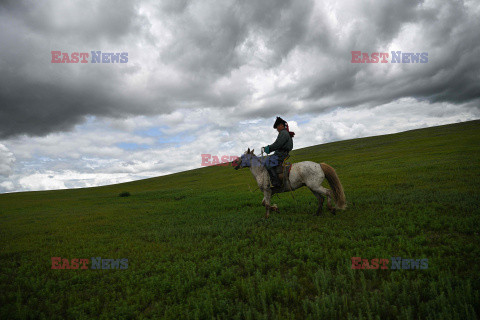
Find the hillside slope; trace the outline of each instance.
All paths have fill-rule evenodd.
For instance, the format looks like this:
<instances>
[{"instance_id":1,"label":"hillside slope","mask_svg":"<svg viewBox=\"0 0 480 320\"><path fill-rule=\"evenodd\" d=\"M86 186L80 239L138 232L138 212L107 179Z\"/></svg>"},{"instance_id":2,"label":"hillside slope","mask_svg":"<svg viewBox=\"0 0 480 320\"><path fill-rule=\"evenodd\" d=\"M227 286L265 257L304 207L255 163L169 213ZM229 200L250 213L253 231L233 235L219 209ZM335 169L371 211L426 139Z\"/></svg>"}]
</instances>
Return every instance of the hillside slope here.
<instances>
[{"instance_id":1,"label":"hillside slope","mask_svg":"<svg viewBox=\"0 0 480 320\"><path fill-rule=\"evenodd\" d=\"M396 134L350 140L314 146L293 151L291 162L307 160L327 163L335 168L344 186L349 209L334 216L327 212L321 217L313 216L316 200L307 188L295 191L295 200L288 193L272 198L282 211L265 222L261 196L248 169L236 171L229 167L208 167L145 180L93 188L0 194L1 251L0 258L0 318L131 318L135 317L255 319L262 318L391 318L472 319L480 314L479 246L480 120L416 130ZM428 259L428 268L420 270L352 270L351 257ZM51 257L128 259L128 269L98 270L52 270ZM130 191L131 197L117 197L121 191Z\"/></svg>"}]
</instances>

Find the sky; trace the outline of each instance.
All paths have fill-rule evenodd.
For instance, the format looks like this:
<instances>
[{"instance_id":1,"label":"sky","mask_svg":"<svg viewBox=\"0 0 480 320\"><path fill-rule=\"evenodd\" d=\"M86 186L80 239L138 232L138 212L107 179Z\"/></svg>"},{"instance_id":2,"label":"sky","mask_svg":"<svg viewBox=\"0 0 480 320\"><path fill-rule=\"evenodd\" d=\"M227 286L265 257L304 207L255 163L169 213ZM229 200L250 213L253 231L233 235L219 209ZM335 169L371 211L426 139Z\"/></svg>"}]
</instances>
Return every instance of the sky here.
<instances>
[{"instance_id":1,"label":"sky","mask_svg":"<svg viewBox=\"0 0 480 320\"><path fill-rule=\"evenodd\" d=\"M291 131L295 131L294 149L334 141L392 133L438 125L480 119L480 1L383 1L321 1L299 0L232 1L228 0L102 1L12 1L0 2L0 193L99 186L158 176L201 167L203 154L214 156L239 156L249 147L258 153L262 147L273 143L278 133L272 127L277 115L288 121ZM73 61L73 53L90 53L85 63L53 63L52 51L64 53ZM386 63L366 63L373 53L389 53ZM91 51L104 53L107 60L94 63ZM364 63L352 63L352 51L360 51L368 56L359 55ZM109 60L110 55L126 54L127 62ZM426 56L426 61L416 63L410 53ZM394 62L394 56L401 55L402 60ZM67 61L61 54L59 60Z\"/></svg>"}]
</instances>

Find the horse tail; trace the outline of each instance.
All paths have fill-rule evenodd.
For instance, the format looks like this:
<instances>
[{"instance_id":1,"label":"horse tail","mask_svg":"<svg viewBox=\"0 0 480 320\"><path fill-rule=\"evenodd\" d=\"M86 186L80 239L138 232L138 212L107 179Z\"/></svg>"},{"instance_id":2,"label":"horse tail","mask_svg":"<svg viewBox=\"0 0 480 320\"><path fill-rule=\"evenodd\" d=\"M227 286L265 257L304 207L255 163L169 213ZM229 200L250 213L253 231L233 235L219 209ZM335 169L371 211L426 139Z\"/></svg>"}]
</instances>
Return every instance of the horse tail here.
<instances>
[{"instance_id":1,"label":"horse tail","mask_svg":"<svg viewBox=\"0 0 480 320\"><path fill-rule=\"evenodd\" d=\"M334 169L334 168L324 163L320 163L322 169L328 182L332 189L333 193L338 209L340 209L344 210L346 207L346 200L343 188L339 178Z\"/></svg>"}]
</instances>

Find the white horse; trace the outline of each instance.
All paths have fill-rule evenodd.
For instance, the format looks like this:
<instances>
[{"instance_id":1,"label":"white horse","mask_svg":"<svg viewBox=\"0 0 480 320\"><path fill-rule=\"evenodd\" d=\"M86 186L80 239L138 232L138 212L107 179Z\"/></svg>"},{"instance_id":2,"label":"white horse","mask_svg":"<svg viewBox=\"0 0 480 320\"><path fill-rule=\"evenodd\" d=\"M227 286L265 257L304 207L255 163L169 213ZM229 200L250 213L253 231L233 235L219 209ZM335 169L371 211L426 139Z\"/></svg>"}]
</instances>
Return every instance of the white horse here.
<instances>
[{"instance_id":1,"label":"white horse","mask_svg":"<svg viewBox=\"0 0 480 320\"><path fill-rule=\"evenodd\" d=\"M235 169L249 167L258 184L259 189L265 194L262 203L266 208L266 218L269 218L270 210L279 211L276 205L271 206L270 201L273 194L297 189L306 185L317 198L319 203L316 215L322 214L323 203L326 195L328 208L334 215L336 209L344 210L346 207L346 200L342 185L334 169L330 166L324 163L317 163L309 161L305 161L293 164L289 175L289 179L282 190L271 189L268 171L266 169L260 158L254 155L254 150L248 149L243 155L232 162ZM326 178L332 190L323 187L321 182ZM336 204L336 208L331 205L331 199Z\"/></svg>"}]
</instances>

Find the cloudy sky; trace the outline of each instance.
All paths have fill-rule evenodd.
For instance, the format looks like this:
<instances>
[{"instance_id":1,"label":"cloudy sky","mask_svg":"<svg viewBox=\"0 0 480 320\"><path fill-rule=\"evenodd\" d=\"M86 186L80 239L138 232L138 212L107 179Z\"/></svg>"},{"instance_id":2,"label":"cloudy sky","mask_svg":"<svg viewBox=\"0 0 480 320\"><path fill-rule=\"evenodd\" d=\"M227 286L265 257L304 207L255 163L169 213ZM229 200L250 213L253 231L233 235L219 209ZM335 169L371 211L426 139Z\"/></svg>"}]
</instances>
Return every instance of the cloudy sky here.
<instances>
[{"instance_id":1,"label":"cloudy sky","mask_svg":"<svg viewBox=\"0 0 480 320\"><path fill-rule=\"evenodd\" d=\"M249 147L258 149L275 141L276 131L271 127L277 115L282 116L296 133L294 148L352 138L377 135L480 118L480 3L476 0L466 1L383 1L307 1L270 0L262 1L190 1L186 0L152 1L67 1L12 1L0 2L0 192L71 188L111 184L167 174L200 167L202 154L222 155L238 155ZM52 51L90 53L87 63L52 63ZM389 53L388 63L352 63L352 51ZM128 63L91 63L91 52L128 53ZM428 63L392 63L391 51L406 53L428 53Z\"/></svg>"}]
</instances>

